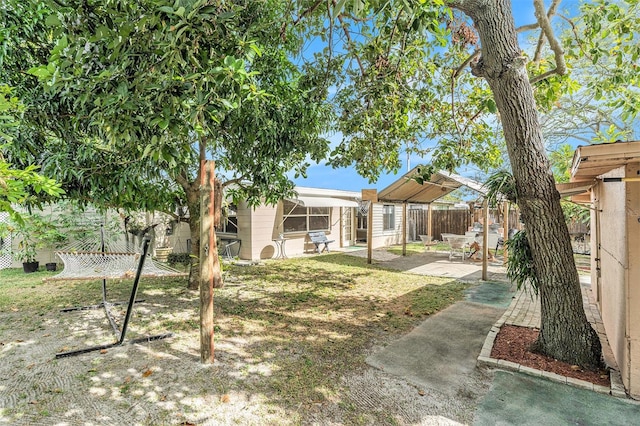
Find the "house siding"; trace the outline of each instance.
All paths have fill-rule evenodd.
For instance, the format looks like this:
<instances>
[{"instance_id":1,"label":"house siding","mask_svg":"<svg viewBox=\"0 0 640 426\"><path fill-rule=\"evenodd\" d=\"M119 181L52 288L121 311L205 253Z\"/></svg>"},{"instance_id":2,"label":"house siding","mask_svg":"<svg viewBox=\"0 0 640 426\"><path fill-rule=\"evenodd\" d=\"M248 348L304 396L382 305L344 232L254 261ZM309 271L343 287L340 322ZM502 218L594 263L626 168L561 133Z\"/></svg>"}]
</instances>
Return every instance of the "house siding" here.
<instances>
[{"instance_id":1,"label":"house siding","mask_svg":"<svg viewBox=\"0 0 640 426\"><path fill-rule=\"evenodd\" d=\"M592 232L597 232L596 238L592 238L592 276L593 290L597 295L604 327L626 388L633 397L640 399L640 247L637 243L640 232L640 182L629 181L613 182L599 181L593 192L592 199L596 214L592 218ZM640 163L635 163L614 170L601 176L605 178L639 177L640 173Z\"/></svg>"},{"instance_id":2,"label":"house siding","mask_svg":"<svg viewBox=\"0 0 640 426\"><path fill-rule=\"evenodd\" d=\"M595 206L599 211L599 223L600 245L599 252L601 267L600 271L601 275L599 282L600 287L602 319L611 347L620 369L623 377L628 376L628 360L626 336L626 292L625 277L627 264L625 226L626 219L625 210L625 182L612 182L608 183L600 183L595 193L596 197ZM608 173L604 177L623 177L625 171L621 168ZM594 268L593 273L598 273ZM595 246L593 250L599 250Z\"/></svg>"},{"instance_id":3,"label":"house siding","mask_svg":"<svg viewBox=\"0 0 640 426\"><path fill-rule=\"evenodd\" d=\"M277 237L278 233L276 229L277 224L278 210L277 206L271 206L261 205L253 208L244 203L240 203L238 211L238 220L239 226L238 233L238 237L242 242L240 257L244 259L249 259L254 260L273 258L276 254L275 245L272 240Z\"/></svg>"},{"instance_id":4,"label":"house siding","mask_svg":"<svg viewBox=\"0 0 640 426\"><path fill-rule=\"evenodd\" d=\"M629 371L628 375L629 379L628 389L634 398L640 398L640 243L640 182L629 180L626 184L626 226L628 262L628 268L626 272L626 280L628 296L627 303L627 325L629 344ZM627 165L625 176L629 178L640 178L640 163Z\"/></svg>"},{"instance_id":5,"label":"house siding","mask_svg":"<svg viewBox=\"0 0 640 426\"><path fill-rule=\"evenodd\" d=\"M278 254L275 240L283 230L283 219L284 215L282 202L275 206L262 205L255 208L251 208L245 205L240 205L238 211L238 238L242 240L242 245L240 253L240 259L260 260L273 258ZM316 247L310 242L307 232L284 233L285 243L285 252L287 256L292 257L312 253ZM340 207L330 208L330 230L324 231L329 239L335 242L330 244L330 248L342 247L350 241L341 241L341 234L340 229L343 224Z\"/></svg>"},{"instance_id":6,"label":"house siding","mask_svg":"<svg viewBox=\"0 0 640 426\"><path fill-rule=\"evenodd\" d=\"M372 248L385 247L402 243L402 204L378 203L373 205L373 217L372 240ZM384 205L392 205L395 207L394 218L394 225L392 230L383 230L383 217Z\"/></svg>"}]
</instances>

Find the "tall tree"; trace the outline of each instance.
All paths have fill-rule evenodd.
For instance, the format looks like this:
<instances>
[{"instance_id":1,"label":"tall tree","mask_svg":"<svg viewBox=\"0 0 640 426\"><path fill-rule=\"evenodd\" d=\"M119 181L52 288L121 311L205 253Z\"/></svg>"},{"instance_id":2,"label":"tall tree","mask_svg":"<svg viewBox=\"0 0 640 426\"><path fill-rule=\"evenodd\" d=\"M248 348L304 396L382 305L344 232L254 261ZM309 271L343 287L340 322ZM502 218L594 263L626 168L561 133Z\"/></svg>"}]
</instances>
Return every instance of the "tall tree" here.
<instances>
[{"instance_id":1,"label":"tall tree","mask_svg":"<svg viewBox=\"0 0 640 426\"><path fill-rule=\"evenodd\" d=\"M388 159L396 160L404 132L389 132L390 139L379 140L384 128L404 130L405 123L424 119L406 133L423 131L419 136L444 134L443 140L427 153L435 167L454 168L467 161L481 162L492 149L483 149L495 136L488 113L497 111L515 180L517 195L532 252L535 272L539 278L542 313L541 331L536 345L539 351L558 359L592 368L600 367L600 341L587 320L583 310L581 292L568 232L548 159L538 116L540 111L552 109L560 93L571 89L574 82L567 77L568 68L563 47L554 34L550 20L555 14L560 2L554 0L546 11L542 0L533 0L537 22L524 29L539 30L539 50L527 59L520 48L510 0L450 0L409 4L405 2L363 2L355 0L335 3L322 13L334 18L335 30L345 33L345 45L351 55L354 70L343 94L338 89L337 100L350 99L350 103L342 102L347 116L353 109L359 113L347 122L350 136L337 148L338 164L347 164L363 155L371 160L360 170L375 176L375 172L390 169ZM428 114L424 115L411 96L402 97L416 90L427 92ZM424 62L428 78L423 77L418 70L399 66L405 56ZM442 94L429 86L449 81L449 107L445 109ZM443 27L445 22L450 30L448 55L443 54ZM321 6L314 4L297 15L304 16ZM624 52L631 59L636 51L630 44ZM476 81L470 80L464 70L469 64ZM635 107L624 101L623 106L633 115ZM355 29L370 38L351 36ZM619 12L616 8L610 14L619 20ZM609 90L614 87L615 79L607 81ZM595 15L585 20L593 27ZM384 125L390 116L396 124ZM492 95L486 97L485 81ZM599 10L612 8L604 2ZM377 126L376 130L366 130L367 126ZM397 107L402 116L391 111ZM627 81L633 81L634 76L626 76ZM468 23L460 12L472 20ZM455 66L451 58L459 58ZM492 164L484 160L483 166ZM597 50L602 55L602 45Z\"/></svg>"},{"instance_id":2,"label":"tall tree","mask_svg":"<svg viewBox=\"0 0 640 426\"><path fill-rule=\"evenodd\" d=\"M587 321L582 305L580 286L574 262L570 240L549 164L545 154L543 140L531 81L535 82L553 75L563 76L567 72L563 48L553 33L549 19L560 1L553 1L549 11L545 10L542 0L534 0L537 21L542 31L541 39L547 41L554 56L554 66L540 77L529 78L526 67L526 59L521 54L509 0L452 0L449 5L464 12L473 20L482 44L482 56L472 66L473 74L485 78L491 88L498 108L516 184L518 204L521 208L532 253L535 272L539 280L541 304L541 329L536 345L539 351L561 360L593 368L601 365L601 349L598 337ZM630 23L619 7L612 8L605 2L594 8L600 12L609 11L607 18L623 41L613 44L620 49L618 66L625 56L637 63L639 50L633 39L638 26L637 13L634 23ZM588 4L584 11L592 41L598 33L601 15L591 12ZM635 89L623 91L617 102L631 115L637 114L637 102L626 102ZM637 72L621 80L620 75L612 77L604 87L609 91L620 83L637 81ZM592 52L606 54L595 40Z\"/></svg>"},{"instance_id":3,"label":"tall tree","mask_svg":"<svg viewBox=\"0 0 640 426\"><path fill-rule=\"evenodd\" d=\"M27 120L25 116L25 104L21 97L29 94L22 91L22 82L25 74L16 74L13 79L7 78L5 71L14 65L31 63L19 46L6 41L10 38L11 32L16 30L20 24L20 31L29 31L32 25L39 25L31 20L40 13L36 10L32 10L33 14L22 11L21 17L32 24L3 19L0 25L0 41L2 41L0 52L0 211L8 212L14 222L21 223L23 219L18 211L14 210L13 205L39 206L43 198L57 198L64 192L58 183L51 179L38 173L39 165L32 157L22 161L18 161L10 154L14 148L13 143L20 134L21 127ZM12 57L10 63L4 60L8 54ZM0 16L4 19L4 15L0 9ZM17 66L14 70L21 67Z\"/></svg>"},{"instance_id":4,"label":"tall tree","mask_svg":"<svg viewBox=\"0 0 640 426\"><path fill-rule=\"evenodd\" d=\"M304 174L308 158L319 160L326 154L327 142L320 136L329 113L322 102L327 90L313 84L313 76L304 75L291 62L286 52L297 47L298 38L273 26L273 22L285 4L277 0L263 2L157 1L72 1L65 2L43 2L50 12L40 14L48 26L24 37L36 47L39 40L55 40L47 58L32 62L30 72L42 82L41 91L68 109L68 114L49 114L40 129L47 129L52 134L35 152L47 172L61 177L72 197L91 199L108 206L168 210L171 214L178 198L188 207L194 254L199 252L199 163L207 158L214 159L218 167L216 188L219 193L228 185L234 194L251 203L274 202L293 191L293 185L285 176L291 169ZM52 131L59 121L71 123L66 133ZM194 266L190 287L198 287L198 273ZM218 197L215 209L219 217L221 203ZM221 284L219 268L216 272L216 283ZM17 2L11 2L17 12L21 7ZM17 66L16 73L26 71Z\"/></svg>"}]
</instances>

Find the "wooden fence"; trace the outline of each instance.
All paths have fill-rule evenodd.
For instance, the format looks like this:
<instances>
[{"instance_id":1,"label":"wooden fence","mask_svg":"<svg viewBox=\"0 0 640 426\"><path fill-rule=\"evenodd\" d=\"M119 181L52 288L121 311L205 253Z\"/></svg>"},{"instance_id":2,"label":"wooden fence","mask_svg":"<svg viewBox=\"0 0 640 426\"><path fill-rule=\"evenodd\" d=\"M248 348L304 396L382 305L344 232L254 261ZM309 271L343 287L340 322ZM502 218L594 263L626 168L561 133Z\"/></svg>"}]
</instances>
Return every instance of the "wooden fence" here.
<instances>
[{"instance_id":1,"label":"wooden fence","mask_svg":"<svg viewBox=\"0 0 640 426\"><path fill-rule=\"evenodd\" d=\"M477 210L473 212L467 210L432 210L432 237L436 240L442 240L441 233L449 233L463 235L472 226L474 222L478 222L482 223L482 210ZM420 240L419 235L428 235L428 211L410 209L407 214L408 226L408 239L415 241ZM508 224L509 228L520 228L518 211L512 210L509 213L509 220ZM491 209L490 212L490 223L498 222L503 223L502 214L498 215L496 210Z\"/></svg>"},{"instance_id":2,"label":"wooden fence","mask_svg":"<svg viewBox=\"0 0 640 426\"><path fill-rule=\"evenodd\" d=\"M441 233L464 234L472 224L472 216L468 210L432 210L432 235L433 239L442 240ZM419 240L419 235L428 235L428 210L409 210L407 215L408 217L408 238L411 240Z\"/></svg>"}]
</instances>

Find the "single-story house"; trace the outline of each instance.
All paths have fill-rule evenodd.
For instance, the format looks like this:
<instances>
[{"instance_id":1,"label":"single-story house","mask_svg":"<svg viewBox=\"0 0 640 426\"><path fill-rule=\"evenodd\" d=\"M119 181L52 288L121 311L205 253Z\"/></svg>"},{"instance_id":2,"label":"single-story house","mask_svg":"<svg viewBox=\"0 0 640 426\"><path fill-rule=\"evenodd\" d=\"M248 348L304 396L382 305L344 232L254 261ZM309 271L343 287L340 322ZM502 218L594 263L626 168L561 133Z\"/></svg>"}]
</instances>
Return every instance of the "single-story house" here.
<instances>
[{"instance_id":1,"label":"single-story house","mask_svg":"<svg viewBox=\"0 0 640 426\"><path fill-rule=\"evenodd\" d=\"M282 200L276 205L263 205L252 207L243 202L228 207L226 217L217 233L223 250L225 244L233 243L236 239L240 242L231 248L231 253L242 259L254 260L274 258L278 253L277 241L282 241L285 256L294 256L312 252L315 247L309 238L308 233L314 231L323 231L329 240L335 240L328 247L344 247L355 243L356 211L359 205L358 200L359 192L297 187L297 196Z\"/></svg>"},{"instance_id":2,"label":"single-story house","mask_svg":"<svg viewBox=\"0 0 640 426\"><path fill-rule=\"evenodd\" d=\"M370 203L362 200L363 192L300 187L296 187L297 196L282 200L275 206L262 205L252 208L241 202L227 209L226 219L217 233L222 243L220 252L224 252L224 244L232 244L230 254L241 259L256 260L276 257L279 253L278 245L283 243L286 256L295 256L313 252L315 246L309 238L309 232L323 231L329 240L334 240L328 247L343 248L366 242L369 216L368 211L372 208L371 248L378 248L406 242L407 231L403 224L406 219L406 208L435 203L437 199L463 186L482 192L482 185L472 180L450 173L442 171L433 174L428 182L420 185L409 178L417 172L415 167L379 193L378 202Z\"/></svg>"},{"instance_id":3,"label":"single-story house","mask_svg":"<svg viewBox=\"0 0 640 426\"><path fill-rule=\"evenodd\" d=\"M369 204L361 200L361 192L301 187L296 187L297 196L282 200L275 206L263 205L253 208L242 202L232 206L227 211L226 219L217 234L221 241L222 253L225 245L240 240L230 248L230 253L242 259L255 260L272 258L278 256L279 252L278 244L284 243L283 248L285 256L297 256L307 253L313 253L315 247L309 236L309 232L322 231L331 242L329 248L343 248L366 242L366 233ZM402 243L402 223L401 206L393 203L373 203L373 235L372 244L374 248Z\"/></svg>"},{"instance_id":4,"label":"single-story house","mask_svg":"<svg viewBox=\"0 0 640 426\"><path fill-rule=\"evenodd\" d=\"M640 141L579 146L574 153L571 171L571 183L565 185L560 194L571 194L574 201L589 202L591 209L591 285L599 307L605 330L627 392L634 398L640 398Z\"/></svg>"},{"instance_id":5,"label":"single-story house","mask_svg":"<svg viewBox=\"0 0 640 426\"><path fill-rule=\"evenodd\" d=\"M437 199L464 185L479 190L480 184L456 175L445 172L434 173L430 180L416 189L409 178L416 170L411 170L379 193L385 196L373 204L362 200L362 192L302 187L295 187L297 196L282 200L275 205L263 205L252 207L243 202L226 205L224 219L216 233L220 242L219 253L245 260L257 260L274 258L280 254L295 256L314 252L315 247L309 236L309 232L322 231L331 242L330 249L347 247L366 243L369 217L368 212L372 208L371 248L377 248L407 242L407 231L403 224L406 220L406 208L423 208L427 203L432 209ZM154 255L160 241L167 241L174 253L190 252L191 240L188 224L164 220L161 214L146 213L145 225L160 223L155 227L156 241L152 247ZM50 249L41 249L38 254L38 261L52 261L53 255ZM413 200L407 200L399 189L411 188Z\"/></svg>"}]
</instances>

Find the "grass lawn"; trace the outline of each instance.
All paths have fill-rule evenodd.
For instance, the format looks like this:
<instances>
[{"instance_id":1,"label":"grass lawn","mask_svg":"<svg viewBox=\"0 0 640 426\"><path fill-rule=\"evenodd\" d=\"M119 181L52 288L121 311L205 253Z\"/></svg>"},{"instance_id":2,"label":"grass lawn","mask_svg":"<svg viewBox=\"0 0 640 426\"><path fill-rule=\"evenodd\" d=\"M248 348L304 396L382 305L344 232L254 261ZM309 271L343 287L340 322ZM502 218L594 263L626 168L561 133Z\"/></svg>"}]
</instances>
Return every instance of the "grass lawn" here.
<instances>
[{"instance_id":1,"label":"grass lawn","mask_svg":"<svg viewBox=\"0 0 640 426\"><path fill-rule=\"evenodd\" d=\"M330 415L347 424L380 424L388 422L391 414L385 411L361 413L351 404L339 402L343 385L340 378L366 368L365 358L374 346L383 344L408 331L420 321L462 298L469 285L445 278L436 278L391 271L366 264L366 259L338 253L268 262L263 266L228 266L226 287L215 291L215 316L216 374L204 374L198 365L199 335L198 292L187 290L184 279L142 279L138 297L146 299L135 312L131 322L131 337L168 331L177 334L173 339L149 343L141 360L133 356L125 366L119 358L139 350L133 346L112 349L106 354L97 353L52 361L55 352L114 341L108 326L101 333L94 330L88 311L60 314L61 307L100 303L100 282L43 282L43 278L56 274L42 271L30 275L14 269L0 271L0 332L2 365L0 375L13 376L13 369L22 368L30 348L21 342L40 339L40 346L51 348L54 353L45 354L41 367L84 368L83 372L68 372L77 379L68 384L42 383L40 393L0 402L0 422L46 422L70 412L70 395L80 392L85 399L97 385L96 377L120 377L113 384L120 398L124 394L137 410L122 408L119 399L96 391L90 400L96 410L122 416L122 421L143 424L179 424L178 419L197 423L206 414L210 420L230 409L228 395L258 395L247 413L265 419L265 424L296 424L309 422L315 408L331 401L339 412ZM128 300L131 280L108 282L109 300ZM139 371L172 371L171 363L180 363L185 377L168 379L159 373L146 376ZM204 401L202 412L186 401ZM150 397L149 386L155 386L160 399ZM137 409L143 410L149 420L141 421ZM85 413L83 419L88 422L101 422ZM238 414L240 424L252 423L247 419ZM201 373L188 374L187 368ZM414 249L423 251L421 244Z\"/></svg>"}]
</instances>

